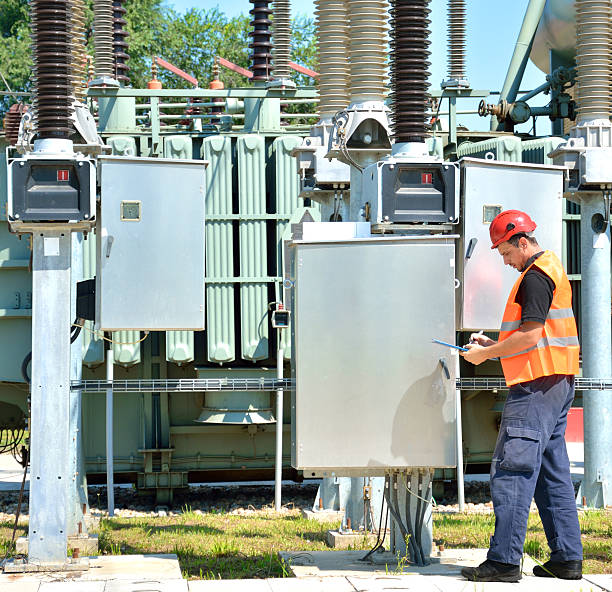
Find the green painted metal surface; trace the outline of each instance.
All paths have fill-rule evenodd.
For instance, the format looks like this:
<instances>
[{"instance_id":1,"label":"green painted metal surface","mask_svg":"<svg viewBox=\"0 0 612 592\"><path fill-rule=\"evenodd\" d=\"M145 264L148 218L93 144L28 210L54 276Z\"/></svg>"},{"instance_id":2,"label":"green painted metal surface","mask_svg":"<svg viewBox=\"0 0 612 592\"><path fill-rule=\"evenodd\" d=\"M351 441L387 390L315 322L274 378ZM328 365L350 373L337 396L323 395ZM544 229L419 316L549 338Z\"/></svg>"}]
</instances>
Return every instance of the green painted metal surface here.
<instances>
[{"instance_id":1,"label":"green painted metal surface","mask_svg":"<svg viewBox=\"0 0 612 592\"><path fill-rule=\"evenodd\" d=\"M31 276L29 270L31 251L31 242L27 237L19 238L9 232L7 224L3 222L0 226L0 381L15 382L23 382L20 371L22 361L31 348L31 305L32 299ZM7 165L5 155L6 143L1 139L0 144L0 217L6 221L6 201Z\"/></svg>"},{"instance_id":2,"label":"green painted metal surface","mask_svg":"<svg viewBox=\"0 0 612 592\"><path fill-rule=\"evenodd\" d=\"M237 138L238 184L239 213L251 217L239 222L240 276L254 279L240 285L241 324L241 355L243 359L255 361L265 359L269 357L268 312L269 295L268 283L259 279L268 276L267 245L268 241L265 219L257 219L258 216L266 213L266 142L262 135L249 134Z\"/></svg>"},{"instance_id":3,"label":"green painted metal surface","mask_svg":"<svg viewBox=\"0 0 612 592\"><path fill-rule=\"evenodd\" d=\"M234 258L233 237L233 222L222 217L232 214L232 141L230 137L214 136L203 139L201 157L209 162L206 175L206 294L205 303L207 319L207 360L214 363L224 364L234 361L236 357L234 300L234 285L230 279L233 275ZM207 283L211 280L220 280L217 282ZM222 218L214 219L215 215Z\"/></svg>"},{"instance_id":4,"label":"green painted metal surface","mask_svg":"<svg viewBox=\"0 0 612 592\"><path fill-rule=\"evenodd\" d=\"M490 158L500 161L521 162L521 154L522 144L520 138L513 136L505 136L488 139L477 142L465 142L460 145L457 150L457 157Z\"/></svg>"}]
</instances>

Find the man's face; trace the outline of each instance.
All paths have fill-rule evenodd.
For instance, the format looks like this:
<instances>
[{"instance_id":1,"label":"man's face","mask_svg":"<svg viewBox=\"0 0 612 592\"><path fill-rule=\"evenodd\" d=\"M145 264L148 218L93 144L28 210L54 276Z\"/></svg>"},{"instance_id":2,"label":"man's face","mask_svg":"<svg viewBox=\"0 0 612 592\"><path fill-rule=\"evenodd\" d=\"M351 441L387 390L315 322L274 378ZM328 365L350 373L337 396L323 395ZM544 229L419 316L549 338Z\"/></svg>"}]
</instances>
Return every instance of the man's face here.
<instances>
[{"instance_id":1,"label":"man's face","mask_svg":"<svg viewBox=\"0 0 612 592\"><path fill-rule=\"evenodd\" d=\"M503 242L496 248L502 257L505 265L509 265L521 273L529 257L526 253L528 244L525 238L520 238L518 246L514 246L509 242Z\"/></svg>"}]
</instances>

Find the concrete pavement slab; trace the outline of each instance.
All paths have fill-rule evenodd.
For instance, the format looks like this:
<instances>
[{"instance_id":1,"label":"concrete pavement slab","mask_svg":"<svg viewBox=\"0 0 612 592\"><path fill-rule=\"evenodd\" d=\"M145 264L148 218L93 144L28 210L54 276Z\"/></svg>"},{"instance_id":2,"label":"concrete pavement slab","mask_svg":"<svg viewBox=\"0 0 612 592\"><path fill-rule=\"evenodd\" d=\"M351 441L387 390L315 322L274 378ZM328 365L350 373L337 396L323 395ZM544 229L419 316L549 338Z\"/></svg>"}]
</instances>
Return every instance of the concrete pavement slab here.
<instances>
[{"instance_id":1,"label":"concrete pavement slab","mask_svg":"<svg viewBox=\"0 0 612 592\"><path fill-rule=\"evenodd\" d=\"M354 586L344 577L326 577L322 578L299 578L301 579L290 578L268 579L269 586L273 592L355 592Z\"/></svg>"},{"instance_id":2,"label":"concrete pavement slab","mask_svg":"<svg viewBox=\"0 0 612 592\"><path fill-rule=\"evenodd\" d=\"M122 580L141 581L150 579L155 581L174 580L182 580L182 575L177 556L173 554L149 554L145 555L103 556L90 558L90 569L86 572L82 572L80 577L81 581L100 580Z\"/></svg>"},{"instance_id":3,"label":"concrete pavement slab","mask_svg":"<svg viewBox=\"0 0 612 592\"><path fill-rule=\"evenodd\" d=\"M259 579L232 579L228 580L192 580L188 582L188 586L189 592L244 592L246 589L250 592L271 592L272 590L267 580Z\"/></svg>"},{"instance_id":4,"label":"concrete pavement slab","mask_svg":"<svg viewBox=\"0 0 612 592\"><path fill-rule=\"evenodd\" d=\"M39 592L104 592L105 586L105 582L102 581L98 582L91 582L60 581L56 582L42 582L38 591Z\"/></svg>"},{"instance_id":5,"label":"concrete pavement slab","mask_svg":"<svg viewBox=\"0 0 612 592\"><path fill-rule=\"evenodd\" d=\"M583 576L583 580L585 580L598 586L603 590L607 592L612 592L612 574L590 574Z\"/></svg>"},{"instance_id":6,"label":"concrete pavement slab","mask_svg":"<svg viewBox=\"0 0 612 592\"><path fill-rule=\"evenodd\" d=\"M431 576L425 576L416 574L406 575L390 575L380 575L368 577L348 576L347 579L354 588L356 592L382 592L388 590L403 590L413 592L439 592L439 588L434 585Z\"/></svg>"},{"instance_id":7,"label":"concrete pavement slab","mask_svg":"<svg viewBox=\"0 0 612 592\"><path fill-rule=\"evenodd\" d=\"M4 579L0 573L0 590L3 592L39 592L40 585L40 581L30 580L24 580L20 578L16 581L11 582Z\"/></svg>"},{"instance_id":8,"label":"concrete pavement slab","mask_svg":"<svg viewBox=\"0 0 612 592\"><path fill-rule=\"evenodd\" d=\"M123 580L110 580L105 583L104 592L188 592L188 584L186 580L179 579L163 580L152 579L150 580L141 580L137 581Z\"/></svg>"}]
</instances>

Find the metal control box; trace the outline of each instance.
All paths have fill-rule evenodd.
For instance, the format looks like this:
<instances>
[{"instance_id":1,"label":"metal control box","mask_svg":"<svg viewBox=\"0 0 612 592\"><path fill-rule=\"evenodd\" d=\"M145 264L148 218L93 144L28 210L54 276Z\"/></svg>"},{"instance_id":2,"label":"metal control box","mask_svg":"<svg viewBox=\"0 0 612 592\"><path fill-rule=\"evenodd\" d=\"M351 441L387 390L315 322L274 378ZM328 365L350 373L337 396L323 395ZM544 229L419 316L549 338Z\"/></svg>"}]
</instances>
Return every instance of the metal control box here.
<instances>
[{"instance_id":1,"label":"metal control box","mask_svg":"<svg viewBox=\"0 0 612 592\"><path fill-rule=\"evenodd\" d=\"M497 250L492 250L489 232L490 223L499 212L510 209L526 211L537 224L535 235L542 249L554 251L561 259L562 255L562 220L564 167L465 158L460 161L462 172L462 236L457 253L457 265L461 287L458 291L459 328L465 330L499 330L506 302L512 287L519 276L516 270L505 265Z\"/></svg>"},{"instance_id":2,"label":"metal control box","mask_svg":"<svg viewBox=\"0 0 612 592\"><path fill-rule=\"evenodd\" d=\"M204 296L205 242L205 161L104 156L99 158L101 190L101 209L97 227L97 282L96 291L97 309L96 320L102 330L203 330L205 326Z\"/></svg>"},{"instance_id":3,"label":"metal control box","mask_svg":"<svg viewBox=\"0 0 612 592\"><path fill-rule=\"evenodd\" d=\"M362 178L363 199L371 204L371 221L378 223L384 222L397 223L457 223L459 207L459 171L456 164L436 161L422 162L389 158L371 165L364 170Z\"/></svg>"},{"instance_id":4,"label":"metal control box","mask_svg":"<svg viewBox=\"0 0 612 592\"><path fill-rule=\"evenodd\" d=\"M8 178L8 202L7 213L9 222L16 230L24 224L35 223L43 223L76 224L84 221L88 224L94 219L96 198L96 164L90 159L81 155L62 157L34 153L11 161Z\"/></svg>"},{"instance_id":5,"label":"metal control box","mask_svg":"<svg viewBox=\"0 0 612 592\"><path fill-rule=\"evenodd\" d=\"M457 359L455 350L431 342L434 337L454 344L455 334L454 294L455 252L453 236L432 237L378 237L333 241L293 241L289 247L292 254L292 273L285 283L292 286L292 372L297 386L292 398L292 465L308 476L331 476L382 475L391 468L423 466L451 467L456 465L455 426L455 370Z\"/></svg>"}]
</instances>

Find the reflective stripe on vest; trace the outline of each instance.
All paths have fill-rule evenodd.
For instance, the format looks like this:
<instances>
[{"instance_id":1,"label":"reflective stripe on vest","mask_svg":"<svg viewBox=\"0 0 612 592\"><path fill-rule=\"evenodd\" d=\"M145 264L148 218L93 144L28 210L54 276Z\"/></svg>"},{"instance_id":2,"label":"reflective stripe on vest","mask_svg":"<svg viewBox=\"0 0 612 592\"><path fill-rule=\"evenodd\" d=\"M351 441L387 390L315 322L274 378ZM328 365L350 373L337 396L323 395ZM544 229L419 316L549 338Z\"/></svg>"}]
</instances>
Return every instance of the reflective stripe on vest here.
<instances>
[{"instance_id":1,"label":"reflective stripe on vest","mask_svg":"<svg viewBox=\"0 0 612 592\"><path fill-rule=\"evenodd\" d=\"M504 340L520 328L522 308L516 301L516 294L527 271L535 265L550 277L555 285L552 303L543 328L543 333L537 344L525 350L500 358L508 386L521 382L527 382L543 376L555 374L577 374L579 369L579 345L576 326L571 306L572 302L571 287L558 257L550 251L546 251L533 262L520 276L509 295L500 330L500 341Z\"/></svg>"}]
</instances>

